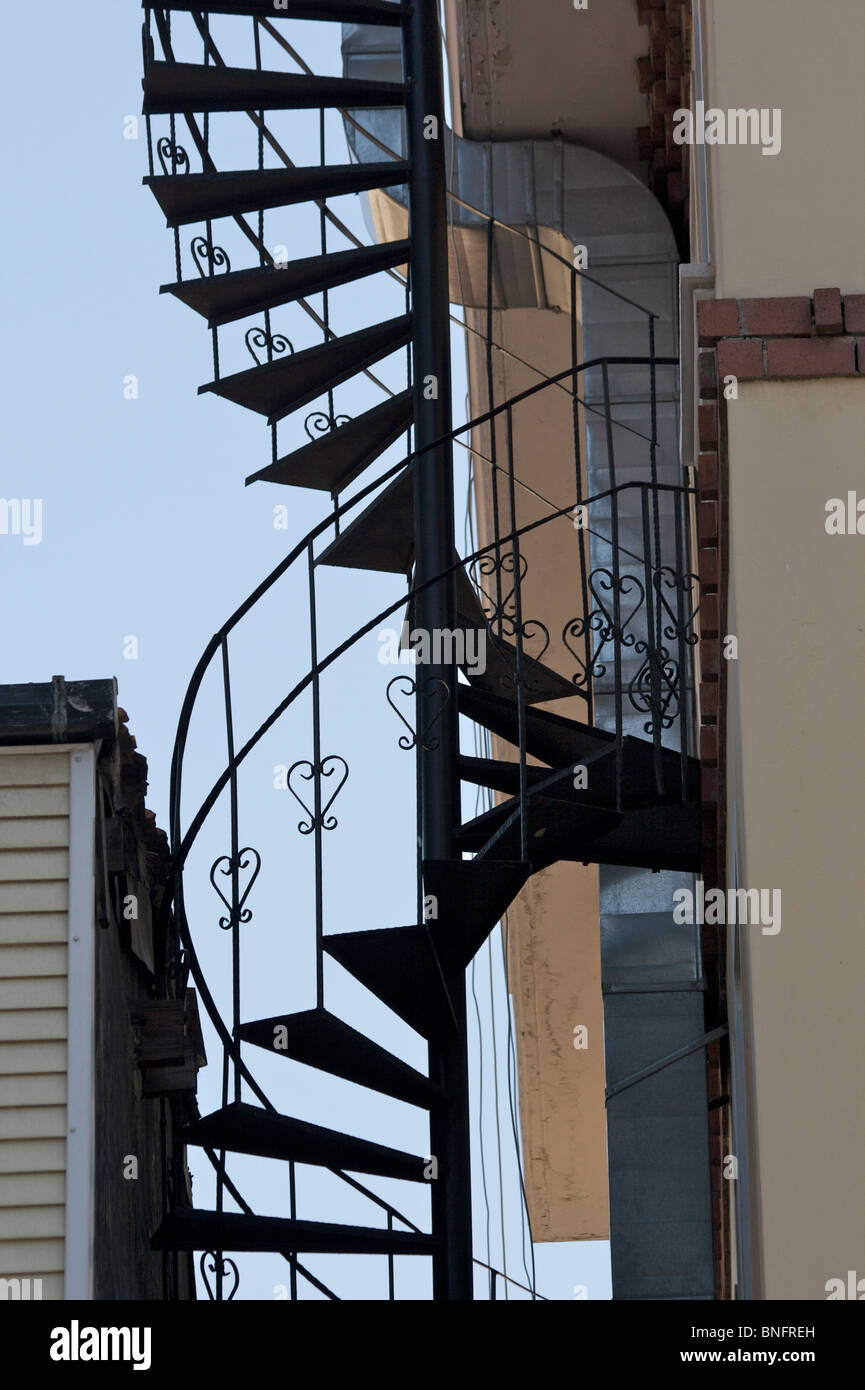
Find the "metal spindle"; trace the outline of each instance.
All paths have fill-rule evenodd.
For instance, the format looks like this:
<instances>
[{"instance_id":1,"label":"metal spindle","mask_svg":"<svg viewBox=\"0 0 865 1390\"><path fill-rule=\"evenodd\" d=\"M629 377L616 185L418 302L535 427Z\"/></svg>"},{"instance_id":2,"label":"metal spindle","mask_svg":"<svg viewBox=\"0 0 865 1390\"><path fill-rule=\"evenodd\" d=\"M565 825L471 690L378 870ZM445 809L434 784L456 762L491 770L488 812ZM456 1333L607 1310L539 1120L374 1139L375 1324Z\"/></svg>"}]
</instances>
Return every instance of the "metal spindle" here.
<instances>
[{"instance_id":1,"label":"metal spindle","mask_svg":"<svg viewBox=\"0 0 865 1390\"><path fill-rule=\"evenodd\" d=\"M577 273L575 269L571 271L571 348L572 396L575 473L578 525L578 542L580 573L580 586L584 631L587 713L587 723L593 723L594 713L594 696L592 680L592 635L588 620L589 610L589 580L588 529L583 523L584 490L583 481L581 435L578 392L579 372L578 360Z\"/></svg>"},{"instance_id":2,"label":"metal spindle","mask_svg":"<svg viewBox=\"0 0 865 1390\"><path fill-rule=\"evenodd\" d=\"M517 523L515 493L515 473L512 406L508 404L506 411L506 433L508 468L508 479L514 577L515 629L515 673L517 700L519 764L521 847L521 859L528 862L528 826L525 695L522 677L523 633L520 558L520 548Z\"/></svg>"},{"instance_id":3,"label":"metal spindle","mask_svg":"<svg viewBox=\"0 0 865 1390\"><path fill-rule=\"evenodd\" d=\"M497 455L496 420L493 414L495 402L492 347L493 343L493 282L494 223L491 217L487 220L487 304L486 327L486 368L488 407L490 413L489 428L489 444L491 467L492 513L494 540L494 559L495 591L494 620L498 628L498 636L502 637L503 618L500 534Z\"/></svg>"},{"instance_id":4,"label":"metal spindle","mask_svg":"<svg viewBox=\"0 0 865 1390\"><path fill-rule=\"evenodd\" d=\"M221 641L224 698L229 775L230 814L231 930L232 952L232 1031L234 1054L234 1100L239 1103L240 1099L241 1079L239 1062L240 1052L240 919L241 915L239 879L240 865L238 795L237 769L235 763L235 753L227 635L223 634Z\"/></svg>"},{"instance_id":5,"label":"metal spindle","mask_svg":"<svg viewBox=\"0 0 865 1390\"><path fill-rule=\"evenodd\" d=\"M619 543L618 493L616 487L615 454L612 425L608 364L605 359L602 364L602 374L608 465L611 493L611 533L613 580L614 705L615 709L616 763L616 810L623 812L623 709L621 599L621 587Z\"/></svg>"},{"instance_id":6,"label":"metal spindle","mask_svg":"<svg viewBox=\"0 0 865 1390\"><path fill-rule=\"evenodd\" d=\"M323 828L321 775L320 673L318 667L318 650L314 547L311 540L307 547L310 630L310 667L312 674L313 740L314 828L315 880L316 1000L316 1007L322 1010L324 1003L323 920Z\"/></svg>"},{"instance_id":7,"label":"metal spindle","mask_svg":"<svg viewBox=\"0 0 865 1390\"><path fill-rule=\"evenodd\" d=\"M297 1219L296 1180L296 1167L293 1159L289 1163L289 1183L290 1217L293 1222ZM291 1257L289 1262L290 1274L290 1301L297 1301L298 1295L297 1272L297 1263L296 1252L290 1252Z\"/></svg>"}]
</instances>

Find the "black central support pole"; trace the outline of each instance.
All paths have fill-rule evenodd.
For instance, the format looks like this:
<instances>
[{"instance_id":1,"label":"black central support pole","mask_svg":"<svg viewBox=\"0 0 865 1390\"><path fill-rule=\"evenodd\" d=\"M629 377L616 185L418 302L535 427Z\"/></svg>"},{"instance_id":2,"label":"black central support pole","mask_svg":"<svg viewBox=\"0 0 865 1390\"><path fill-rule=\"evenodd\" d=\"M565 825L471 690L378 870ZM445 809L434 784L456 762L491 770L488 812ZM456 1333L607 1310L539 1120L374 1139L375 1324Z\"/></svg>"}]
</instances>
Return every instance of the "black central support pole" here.
<instances>
[{"instance_id":1,"label":"black central support pole","mask_svg":"<svg viewBox=\"0 0 865 1390\"><path fill-rule=\"evenodd\" d=\"M411 278L413 326L413 380L416 460L414 470L415 584L420 587L449 570L453 560L454 515L452 446L450 442L429 447L452 429L450 373L448 262L443 87L437 0L409 0L405 34L407 73L410 85L407 112L408 149L410 158ZM464 967L444 944L440 961L455 1017L452 1034L430 1044L430 1075L445 1091L448 1100L431 1113L431 1156L437 1160L439 1176L431 1180L432 1227L442 1246L434 1261L434 1299L470 1300L473 1294L471 1228L470 1144ZM424 860L454 858L453 834L460 821L456 668L437 659L453 650L438 635L455 629L455 580L451 574L417 594L413 624L429 634L432 662L417 666L417 728L421 743L421 849ZM422 733L437 715L434 730L425 740Z\"/></svg>"}]
</instances>

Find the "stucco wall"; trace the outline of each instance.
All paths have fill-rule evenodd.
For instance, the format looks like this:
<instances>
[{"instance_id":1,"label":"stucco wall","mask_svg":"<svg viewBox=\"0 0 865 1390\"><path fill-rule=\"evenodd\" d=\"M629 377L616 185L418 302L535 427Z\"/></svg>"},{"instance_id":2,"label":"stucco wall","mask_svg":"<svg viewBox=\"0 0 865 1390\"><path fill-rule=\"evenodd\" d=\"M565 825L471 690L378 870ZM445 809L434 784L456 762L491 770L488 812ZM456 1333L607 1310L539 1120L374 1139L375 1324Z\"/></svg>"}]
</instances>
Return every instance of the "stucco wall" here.
<instances>
[{"instance_id":1,"label":"stucco wall","mask_svg":"<svg viewBox=\"0 0 865 1390\"><path fill-rule=\"evenodd\" d=\"M739 641L739 658L729 669L731 709L730 809L735 808L739 885L782 890L782 928L776 936L750 925L740 931L745 981L745 1045L751 1092L754 1297L774 1299L824 1299L826 1280L863 1267L862 1155L865 1150L865 1089L862 1078L865 1026L861 997L865 960L862 786L865 781L865 536L827 536L825 502L862 486L861 442L865 387L859 380L742 384L740 400L729 403L731 624Z\"/></svg>"}]
</instances>

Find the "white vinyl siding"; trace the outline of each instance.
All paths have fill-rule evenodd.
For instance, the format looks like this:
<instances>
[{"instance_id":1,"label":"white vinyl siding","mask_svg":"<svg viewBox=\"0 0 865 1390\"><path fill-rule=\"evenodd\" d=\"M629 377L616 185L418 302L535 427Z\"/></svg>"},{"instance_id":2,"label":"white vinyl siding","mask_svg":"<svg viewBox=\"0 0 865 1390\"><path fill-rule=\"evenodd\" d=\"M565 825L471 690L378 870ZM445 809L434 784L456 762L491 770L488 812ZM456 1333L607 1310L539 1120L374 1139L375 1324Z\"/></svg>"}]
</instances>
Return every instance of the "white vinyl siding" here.
<instances>
[{"instance_id":1,"label":"white vinyl siding","mask_svg":"<svg viewBox=\"0 0 865 1390\"><path fill-rule=\"evenodd\" d=\"M66 1203L67 1006L69 871L69 796L71 747L40 749L0 749L0 1279L41 1279L42 1299L64 1298Z\"/></svg>"}]
</instances>

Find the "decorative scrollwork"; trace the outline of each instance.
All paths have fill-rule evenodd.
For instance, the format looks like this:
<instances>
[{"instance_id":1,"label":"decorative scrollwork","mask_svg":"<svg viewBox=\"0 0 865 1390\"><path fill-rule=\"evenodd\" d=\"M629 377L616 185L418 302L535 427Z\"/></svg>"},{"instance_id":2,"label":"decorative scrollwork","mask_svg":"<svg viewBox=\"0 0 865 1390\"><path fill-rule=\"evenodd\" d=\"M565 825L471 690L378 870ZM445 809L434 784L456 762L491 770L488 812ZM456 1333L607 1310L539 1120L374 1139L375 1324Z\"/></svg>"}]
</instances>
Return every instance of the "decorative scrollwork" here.
<instances>
[{"instance_id":1,"label":"decorative scrollwork","mask_svg":"<svg viewBox=\"0 0 865 1390\"><path fill-rule=\"evenodd\" d=\"M696 629L696 619L699 612L699 577L692 573L681 573L669 566L662 566L653 573L653 583L662 617L665 613L668 620L662 627L662 635L668 641L673 642L682 639L688 647L696 645L699 639ZM674 610L666 596L665 589L681 595Z\"/></svg>"},{"instance_id":2,"label":"decorative scrollwork","mask_svg":"<svg viewBox=\"0 0 865 1390\"><path fill-rule=\"evenodd\" d=\"M323 830L331 830L337 828L338 822L337 817L327 814L349 776L349 769L345 759L338 755L327 755L317 766L308 760L297 760L287 772L286 785L307 816L307 821L301 820L297 827L300 833L306 835L311 834L319 824ZM308 806L292 785L292 775L299 769L307 769L299 774L304 781L313 782L319 801L321 779L332 776L340 763L345 771L328 800L321 808L319 818Z\"/></svg>"},{"instance_id":3,"label":"decorative scrollwork","mask_svg":"<svg viewBox=\"0 0 865 1390\"><path fill-rule=\"evenodd\" d=\"M224 267L226 274L231 270L230 260L225 250L209 241L205 236L199 234L194 237L190 244L190 250L200 276L204 278L213 274Z\"/></svg>"},{"instance_id":4,"label":"decorative scrollwork","mask_svg":"<svg viewBox=\"0 0 865 1390\"><path fill-rule=\"evenodd\" d=\"M199 1267L210 1301L216 1301L216 1295L207 1276L207 1267L214 1276L224 1278L231 1272L235 1278L232 1287L225 1301L230 1301L234 1298L239 1286L239 1273L238 1268L234 1261L221 1255L218 1267L216 1252L206 1251L200 1256Z\"/></svg>"},{"instance_id":5,"label":"decorative scrollwork","mask_svg":"<svg viewBox=\"0 0 865 1390\"><path fill-rule=\"evenodd\" d=\"M273 354L277 354L288 351L290 355L294 355L294 347L288 338L281 334L269 334L263 327L251 327L245 335L246 346L257 366L263 365L255 350L255 347L267 350L269 361Z\"/></svg>"},{"instance_id":6,"label":"decorative scrollwork","mask_svg":"<svg viewBox=\"0 0 865 1390\"><path fill-rule=\"evenodd\" d=\"M481 605L487 622L498 627L500 635L516 636L516 591L517 583L521 584L527 573L528 563L524 555L520 554L518 567L513 550L506 550L498 554L488 553L473 561L470 566L471 577L482 598ZM493 589L495 598L489 591Z\"/></svg>"},{"instance_id":7,"label":"decorative scrollwork","mask_svg":"<svg viewBox=\"0 0 865 1390\"><path fill-rule=\"evenodd\" d=\"M440 719L451 695L450 688L442 678L431 677L422 684L405 675L398 675L387 684L386 697L389 704L408 731L409 736L401 735L398 741L399 747L407 752L420 744L425 751L433 751L439 747L439 738L433 738L428 742L431 731ZM418 695L428 699L435 695L437 686L442 688L441 704L421 732L417 734L413 727L397 707L391 697L391 689L400 682L404 683L400 693L405 696Z\"/></svg>"},{"instance_id":8,"label":"decorative scrollwork","mask_svg":"<svg viewBox=\"0 0 865 1390\"><path fill-rule=\"evenodd\" d=\"M640 668L630 681L627 692L630 703L637 712L649 714L649 718L643 725L644 733L654 735L657 727L663 730L671 728L677 718L680 695L680 673L678 665L665 648L651 648Z\"/></svg>"},{"instance_id":9,"label":"decorative scrollwork","mask_svg":"<svg viewBox=\"0 0 865 1390\"><path fill-rule=\"evenodd\" d=\"M518 640L520 652L520 683L525 691L531 691L540 688L542 680L532 678L532 671L540 669L543 658L550 646L550 636L549 629L537 619L527 619L519 625L519 630L514 622L514 638ZM507 690L516 690L518 682L515 668L510 669L513 658L512 651L503 652L508 667L500 677L500 685ZM533 642L539 638L543 638L543 644L538 652L531 652L526 649L526 644ZM493 646L498 647L499 643L495 635L490 634Z\"/></svg>"},{"instance_id":10,"label":"decorative scrollwork","mask_svg":"<svg viewBox=\"0 0 865 1390\"><path fill-rule=\"evenodd\" d=\"M304 422L304 428L310 441L314 441L317 437L336 429L350 421L352 417L346 414L332 415L318 409L307 416Z\"/></svg>"},{"instance_id":11,"label":"decorative scrollwork","mask_svg":"<svg viewBox=\"0 0 865 1390\"><path fill-rule=\"evenodd\" d=\"M167 136L162 136L157 142L156 148L158 156L164 175L186 174L190 173L190 163L188 155L183 146L173 141ZM170 172L168 166L169 161L171 166Z\"/></svg>"},{"instance_id":12,"label":"decorative scrollwork","mask_svg":"<svg viewBox=\"0 0 865 1390\"><path fill-rule=\"evenodd\" d=\"M211 867L210 878L212 885L227 909L229 914L228 918L220 917L219 926L224 930L230 929L234 923L244 924L250 921L252 916L251 909L245 908L244 904L259 873L261 865L261 858L257 851L249 846L239 851L235 861L230 855L224 855L218 858ZM240 889L239 876L241 872L249 867L251 861L254 865L253 870L235 906L222 892L215 877L218 871L226 877L238 873L238 892Z\"/></svg>"},{"instance_id":13,"label":"decorative scrollwork","mask_svg":"<svg viewBox=\"0 0 865 1390\"><path fill-rule=\"evenodd\" d=\"M591 679L601 679L607 672L609 659L604 650L610 643L640 653L647 649L647 642L630 629L645 602L645 587L636 576L626 573L616 578L609 569L600 567L589 576L589 589L595 604L587 616L579 616L565 624L562 635L563 643L578 663L579 669L571 680L578 689L587 689ZM583 644L582 650L577 649L569 639ZM597 644L592 643L591 634L597 634ZM615 615L618 605L618 623Z\"/></svg>"}]
</instances>

